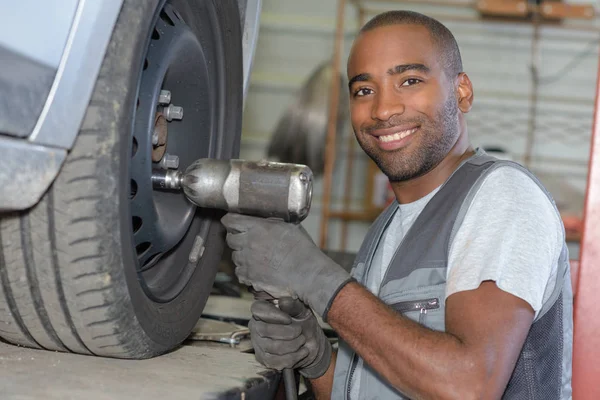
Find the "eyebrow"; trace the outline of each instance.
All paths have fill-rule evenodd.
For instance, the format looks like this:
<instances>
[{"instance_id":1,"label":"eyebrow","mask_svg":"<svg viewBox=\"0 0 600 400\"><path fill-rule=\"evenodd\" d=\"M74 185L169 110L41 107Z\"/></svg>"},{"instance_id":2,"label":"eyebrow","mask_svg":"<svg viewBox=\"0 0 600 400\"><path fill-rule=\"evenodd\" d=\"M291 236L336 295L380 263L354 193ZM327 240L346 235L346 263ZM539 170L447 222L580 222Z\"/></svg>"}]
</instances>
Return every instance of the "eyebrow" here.
<instances>
[{"instance_id":1,"label":"eyebrow","mask_svg":"<svg viewBox=\"0 0 600 400\"><path fill-rule=\"evenodd\" d=\"M386 72L390 75L402 74L403 73L410 70L419 71L427 74L430 73L430 68L423 64L417 63L414 63L410 64L406 64L398 65L393 68L390 69Z\"/></svg>"},{"instance_id":2,"label":"eyebrow","mask_svg":"<svg viewBox=\"0 0 600 400\"><path fill-rule=\"evenodd\" d=\"M351 88L352 85L356 82L358 82L367 81L371 79L371 75L366 73L361 73L351 78L348 83L348 87Z\"/></svg>"},{"instance_id":3,"label":"eyebrow","mask_svg":"<svg viewBox=\"0 0 600 400\"><path fill-rule=\"evenodd\" d=\"M401 74L407 71L419 71L427 74L431 72L430 68L423 64L415 63L410 64L405 64L397 65L387 71L388 75L394 75ZM371 75L367 73L362 73L353 77L349 80L348 87L350 88L356 82L367 81L371 79Z\"/></svg>"}]
</instances>

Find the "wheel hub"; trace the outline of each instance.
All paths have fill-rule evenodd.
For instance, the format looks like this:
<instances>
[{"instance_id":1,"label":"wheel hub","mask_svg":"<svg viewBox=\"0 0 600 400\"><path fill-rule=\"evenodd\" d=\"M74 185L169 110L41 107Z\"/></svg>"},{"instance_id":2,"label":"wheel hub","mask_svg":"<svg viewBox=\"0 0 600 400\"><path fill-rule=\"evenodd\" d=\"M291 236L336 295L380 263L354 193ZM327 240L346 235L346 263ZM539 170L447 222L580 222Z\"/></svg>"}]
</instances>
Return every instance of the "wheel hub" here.
<instances>
[{"instance_id":1,"label":"wheel hub","mask_svg":"<svg viewBox=\"0 0 600 400\"><path fill-rule=\"evenodd\" d=\"M168 124L165 118L162 113L156 113L153 135L152 138L152 144L153 148L152 153L152 161L155 163L159 163L163 158L166 152L166 148L168 133Z\"/></svg>"}]
</instances>

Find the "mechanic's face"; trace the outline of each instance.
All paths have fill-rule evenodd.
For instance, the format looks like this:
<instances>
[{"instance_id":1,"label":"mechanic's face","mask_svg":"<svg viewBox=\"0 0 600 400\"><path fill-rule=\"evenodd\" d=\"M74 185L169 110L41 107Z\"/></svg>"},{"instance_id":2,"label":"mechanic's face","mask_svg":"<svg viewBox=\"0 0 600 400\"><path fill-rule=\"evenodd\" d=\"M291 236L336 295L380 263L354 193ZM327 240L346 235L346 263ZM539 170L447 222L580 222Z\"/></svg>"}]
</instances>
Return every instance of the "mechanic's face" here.
<instances>
[{"instance_id":1,"label":"mechanic's face","mask_svg":"<svg viewBox=\"0 0 600 400\"><path fill-rule=\"evenodd\" d=\"M392 182L406 181L424 175L440 163L455 144L459 135L458 105L455 88L455 77L446 77L436 49L425 27L414 25L389 25L365 32L355 40L348 62L348 76L350 84L350 106L352 126L358 141L365 152L369 155Z\"/></svg>"}]
</instances>

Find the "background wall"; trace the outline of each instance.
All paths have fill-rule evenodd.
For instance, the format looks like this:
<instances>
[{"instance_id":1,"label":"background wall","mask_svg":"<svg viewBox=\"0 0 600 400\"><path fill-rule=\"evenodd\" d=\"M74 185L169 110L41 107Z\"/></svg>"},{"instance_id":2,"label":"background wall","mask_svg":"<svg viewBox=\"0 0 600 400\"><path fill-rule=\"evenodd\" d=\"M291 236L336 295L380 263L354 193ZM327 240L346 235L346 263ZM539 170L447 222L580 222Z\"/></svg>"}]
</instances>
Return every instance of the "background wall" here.
<instances>
[{"instance_id":1,"label":"background wall","mask_svg":"<svg viewBox=\"0 0 600 400\"><path fill-rule=\"evenodd\" d=\"M580 31L544 26L540 32L540 56L537 62L540 80L535 112L535 140L530 168L538 174L567 212L581 213L586 180L598 64L598 32ZM527 23L453 22L448 16L474 16L473 10L395 2L371 2L379 9L409 9L438 17L455 35L462 53L464 68L472 80L475 90L474 108L467 116L470 136L475 146L500 146L507 149L515 160L521 161L526 148L526 136L531 123L532 66L531 51L533 28ZM330 59L333 51L336 7L336 0L263 0L260 34L244 116L241 156L250 159L265 158L266 149L275 126L288 105L293 101L295 93L315 67L322 62ZM359 149L354 171L353 208L360 208L365 194L366 158ZM332 205L340 209L343 190L343 173L347 140L338 142ZM304 224L309 233L318 241L321 206L321 179L317 179L311 214ZM346 8L344 52L341 65L345 67L349 48L357 30L356 8L350 4ZM363 222L350 223L348 250L356 252L369 225ZM329 248L336 249L339 242L339 221L331 220Z\"/></svg>"}]
</instances>

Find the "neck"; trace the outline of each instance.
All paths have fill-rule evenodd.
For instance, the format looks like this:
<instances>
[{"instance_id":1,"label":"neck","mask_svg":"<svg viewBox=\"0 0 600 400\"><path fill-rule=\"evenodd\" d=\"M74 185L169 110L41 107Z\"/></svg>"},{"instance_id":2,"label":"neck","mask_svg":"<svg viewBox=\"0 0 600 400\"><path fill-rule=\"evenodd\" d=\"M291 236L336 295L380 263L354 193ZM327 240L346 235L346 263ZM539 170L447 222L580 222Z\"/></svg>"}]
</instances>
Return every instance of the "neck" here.
<instances>
[{"instance_id":1,"label":"neck","mask_svg":"<svg viewBox=\"0 0 600 400\"><path fill-rule=\"evenodd\" d=\"M465 129L460 135L457 141L445 158L435 167L425 174L416 178L406 181L390 183L397 200L400 204L404 204L413 202L427 195L444 183L459 166L461 162L474 154L474 150L470 143Z\"/></svg>"}]
</instances>

